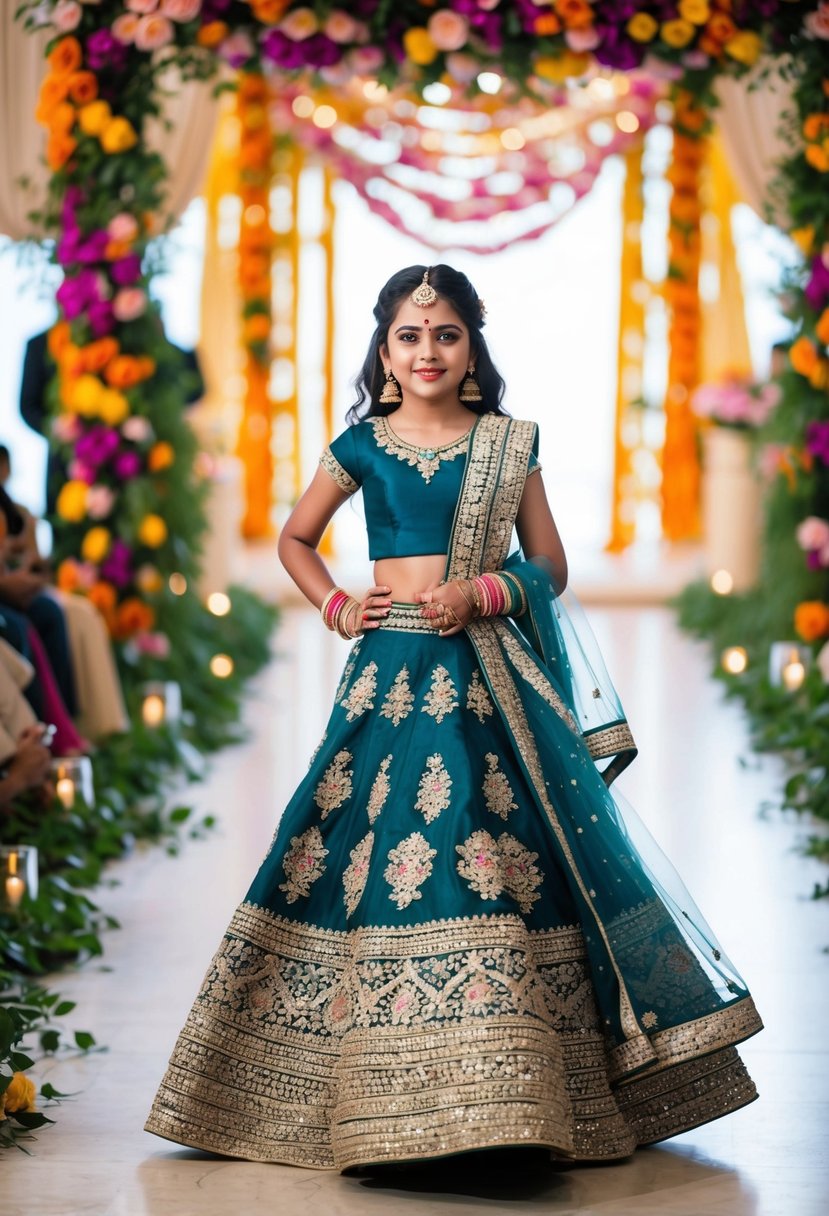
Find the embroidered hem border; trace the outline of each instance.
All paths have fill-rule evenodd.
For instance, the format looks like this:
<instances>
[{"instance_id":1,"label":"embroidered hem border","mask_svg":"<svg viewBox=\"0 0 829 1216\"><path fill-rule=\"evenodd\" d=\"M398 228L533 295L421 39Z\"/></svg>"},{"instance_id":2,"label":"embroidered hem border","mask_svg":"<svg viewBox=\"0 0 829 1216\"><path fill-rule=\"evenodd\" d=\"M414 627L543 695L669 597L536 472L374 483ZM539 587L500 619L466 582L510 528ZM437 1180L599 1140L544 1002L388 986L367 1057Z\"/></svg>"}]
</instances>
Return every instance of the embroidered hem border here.
<instances>
[{"instance_id":1,"label":"embroidered hem border","mask_svg":"<svg viewBox=\"0 0 829 1216\"><path fill-rule=\"evenodd\" d=\"M717 1049L742 1027L729 1009L703 1022L719 1026L718 1034L695 1038L692 1024L655 1035L665 1053L679 1049L680 1060L665 1059L662 1068L613 1086L609 1078L608 1057L587 978L581 929L571 927L529 932L519 916L484 916L401 927L365 927L341 932L293 922L247 903L238 909L175 1048L145 1128L178 1143L245 1159L281 1162L319 1169L432 1157L498 1145L538 1144L560 1157L610 1161L628 1156L638 1144L663 1139L740 1108L758 1095L733 1046ZM427 1005L419 1019L407 1018L406 994L422 998Z\"/></svg>"}]
</instances>

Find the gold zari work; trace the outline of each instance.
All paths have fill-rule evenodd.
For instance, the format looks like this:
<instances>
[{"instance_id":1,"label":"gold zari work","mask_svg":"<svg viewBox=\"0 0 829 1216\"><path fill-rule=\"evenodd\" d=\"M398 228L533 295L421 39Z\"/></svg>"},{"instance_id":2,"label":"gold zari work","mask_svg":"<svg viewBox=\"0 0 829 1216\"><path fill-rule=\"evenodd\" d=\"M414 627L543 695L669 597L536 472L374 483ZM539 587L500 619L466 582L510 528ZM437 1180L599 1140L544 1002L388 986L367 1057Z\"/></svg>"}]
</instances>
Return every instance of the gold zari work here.
<instances>
[{"instance_id":1,"label":"gold zari work","mask_svg":"<svg viewBox=\"0 0 829 1216\"><path fill-rule=\"evenodd\" d=\"M321 1169L458 1152L498 1144L546 1144L559 1155L591 1160L625 1158L637 1144L651 1142L734 1110L757 1095L733 1047L613 1086L607 1076L607 1053L589 981L581 932L575 928L530 932L517 914L429 922L413 927L383 927L336 931L295 923L248 904L239 907L176 1046L146 1129L204 1150L255 1160L284 1162Z\"/></svg>"},{"instance_id":2,"label":"gold zari work","mask_svg":"<svg viewBox=\"0 0 829 1216\"><path fill-rule=\"evenodd\" d=\"M342 490L349 494L353 494L359 488L358 484L337 460L330 448L326 447L320 458L320 464Z\"/></svg>"},{"instance_id":3,"label":"gold zari work","mask_svg":"<svg viewBox=\"0 0 829 1216\"><path fill-rule=\"evenodd\" d=\"M466 451L472 428L457 439L448 444L431 448L420 448L403 440L395 434L385 417L373 417L368 420L373 428L375 441L383 450L412 467L416 467L423 479L428 484L439 469L441 461L451 461Z\"/></svg>"},{"instance_id":4,"label":"gold zari work","mask_svg":"<svg viewBox=\"0 0 829 1216\"><path fill-rule=\"evenodd\" d=\"M440 754L435 754L427 758L427 768L421 775L415 809L422 813L427 824L432 823L450 805L452 780L444 764Z\"/></svg>"},{"instance_id":5,"label":"gold zari work","mask_svg":"<svg viewBox=\"0 0 829 1216\"><path fill-rule=\"evenodd\" d=\"M325 819L331 811L342 805L352 795L353 781L353 771L347 767L352 758L351 753L344 749L338 753L326 770L315 791L314 800L322 812L321 819Z\"/></svg>"},{"instance_id":6,"label":"gold zari work","mask_svg":"<svg viewBox=\"0 0 829 1216\"><path fill-rule=\"evenodd\" d=\"M388 898L394 901L399 911L406 908L414 901L422 898L420 888L432 874L432 861L437 851L430 847L424 836L418 832L414 832L404 839L388 853L388 864L384 872L384 878L392 889Z\"/></svg>"},{"instance_id":7,"label":"gold zari work","mask_svg":"<svg viewBox=\"0 0 829 1216\"><path fill-rule=\"evenodd\" d=\"M390 782L388 771L393 758L391 754L383 759L371 788L367 808L369 823L374 824L384 806L390 790Z\"/></svg>"},{"instance_id":8,"label":"gold zari work","mask_svg":"<svg viewBox=\"0 0 829 1216\"><path fill-rule=\"evenodd\" d=\"M382 717L389 719L396 727L407 717L414 703L414 696L409 685L409 671L405 665L397 675L384 701L380 711Z\"/></svg>"},{"instance_id":9,"label":"gold zari work","mask_svg":"<svg viewBox=\"0 0 829 1216\"><path fill-rule=\"evenodd\" d=\"M458 706L457 693L448 671L443 665L437 665L432 674L432 682L429 690L425 698L425 703L420 710L429 714L439 723Z\"/></svg>"}]
</instances>

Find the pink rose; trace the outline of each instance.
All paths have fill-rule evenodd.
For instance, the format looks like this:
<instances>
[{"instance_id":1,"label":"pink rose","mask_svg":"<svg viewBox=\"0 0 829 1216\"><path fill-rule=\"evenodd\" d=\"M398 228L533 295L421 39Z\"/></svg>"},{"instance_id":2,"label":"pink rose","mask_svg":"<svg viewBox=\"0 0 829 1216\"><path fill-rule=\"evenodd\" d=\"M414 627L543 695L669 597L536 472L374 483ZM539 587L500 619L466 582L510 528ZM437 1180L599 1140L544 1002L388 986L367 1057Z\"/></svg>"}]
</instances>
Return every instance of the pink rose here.
<instances>
[{"instance_id":1,"label":"pink rose","mask_svg":"<svg viewBox=\"0 0 829 1216\"><path fill-rule=\"evenodd\" d=\"M79 588L83 590L89 590L98 579L99 575L97 566L90 562L78 562L75 568Z\"/></svg>"},{"instance_id":2,"label":"pink rose","mask_svg":"<svg viewBox=\"0 0 829 1216\"><path fill-rule=\"evenodd\" d=\"M140 443L149 441L153 435L153 431L150 423L145 417L138 415L134 415L125 420L120 429L122 435L131 442Z\"/></svg>"},{"instance_id":3,"label":"pink rose","mask_svg":"<svg viewBox=\"0 0 829 1216\"><path fill-rule=\"evenodd\" d=\"M77 415L71 414L60 414L53 420L51 428L52 434L59 442L68 443L74 443L81 433L81 427Z\"/></svg>"},{"instance_id":4,"label":"pink rose","mask_svg":"<svg viewBox=\"0 0 829 1216\"><path fill-rule=\"evenodd\" d=\"M112 35L123 45L130 45L134 42L137 29L141 18L136 13L124 13L114 20L112 27Z\"/></svg>"},{"instance_id":5,"label":"pink rose","mask_svg":"<svg viewBox=\"0 0 829 1216\"><path fill-rule=\"evenodd\" d=\"M467 44L469 33L469 26L466 18L452 10L439 10L431 15L427 23L428 32L436 47L443 51L457 51Z\"/></svg>"},{"instance_id":6,"label":"pink rose","mask_svg":"<svg viewBox=\"0 0 829 1216\"><path fill-rule=\"evenodd\" d=\"M144 15L154 12L158 7L159 0L125 0L125 7L136 14Z\"/></svg>"},{"instance_id":7,"label":"pink rose","mask_svg":"<svg viewBox=\"0 0 829 1216\"><path fill-rule=\"evenodd\" d=\"M128 322L134 320L145 312L147 304L147 298L145 293L141 288L124 288L117 292L113 300L112 308L116 319L122 322Z\"/></svg>"},{"instance_id":8,"label":"pink rose","mask_svg":"<svg viewBox=\"0 0 829 1216\"><path fill-rule=\"evenodd\" d=\"M310 8L300 7L288 13L279 24L278 28L285 36L294 41L303 41L317 33L319 29L319 23L315 14Z\"/></svg>"},{"instance_id":9,"label":"pink rose","mask_svg":"<svg viewBox=\"0 0 829 1216\"><path fill-rule=\"evenodd\" d=\"M170 651L170 643L169 638L166 634L160 633L143 632L135 635L132 640L135 647L139 653L153 657L163 659L169 657Z\"/></svg>"},{"instance_id":10,"label":"pink rose","mask_svg":"<svg viewBox=\"0 0 829 1216\"><path fill-rule=\"evenodd\" d=\"M584 53L592 50L599 45L600 37L596 29L591 27L582 29L574 28L565 30L565 40L569 48L576 53Z\"/></svg>"},{"instance_id":11,"label":"pink rose","mask_svg":"<svg viewBox=\"0 0 829 1216\"><path fill-rule=\"evenodd\" d=\"M806 29L814 38L823 39L829 39L829 4L825 3L821 3L816 11L805 16L804 21L804 25Z\"/></svg>"},{"instance_id":12,"label":"pink rose","mask_svg":"<svg viewBox=\"0 0 829 1216\"><path fill-rule=\"evenodd\" d=\"M120 243L131 243L138 234L138 224L134 216L126 212L122 212L115 215L109 222L107 226L107 233L112 241Z\"/></svg>"},{"instance_id":13,"label":"pink rose","mask_svg":"<svg viewBox=\"0 0 829 1216\"><path fill-rule=\"evenodd\" d=\"M81 481L90 486L95 482L95 470L77 459L70 463L68 472L70 479L74 480Z\"/></svg>"},{"instance_id":14,"label":"pink rose","mask_svg":"<svg viewBox=\"0 0 829 1216\"><path fill-rule=\"evenodd\" d=\"M219 45L219 54L222 59L233 67L239 67L254 55L255 49L252 39L245 31L239 31L232 34Z\"/></svg>"},{"instance_id":15,"label":"pink rose","mask_svg":"<svg viewBox=\"0 0 829 1216\"><path fill-rule=\"evenodd\" d=\"M804 551L813 552L818 552L822 561L824 557L829 561L829 521L815 516L809 516L801 522L796 531L796 538L799 545Z\"/></svg>"},{"instance_id":16,"label":"pink rose","mask_svg":"<svg viewBox=\"0 0 829 1216\"><path fill-rule=\"evenodd\" d=\"M446 66L454 80L462 84L468 83L477 77L481 69L479 64L471 55L454 52L447 56Z\"/></svg>"},{"instance_id":17,"label":"pink rose","mask_svg":"<svg viewBox=\"0 0 829 1216\"><path fill-rule=\"evenodd\" d=\"M89 489L87 496L87 512L90 517L97 520L102 519L109 515L115 502L115 494L108 486L100 484L92 484Z\"/></svg>"},{"instance_id":18,"label":"pink rose","mask_svg":"<svg viewBox=\"0 0 829 1216\"><path fill-rule=\"evenodd\" d=\"M152 51L168 45L173 41L175 34L174 28L171 21L162 15L152 14L141 18L137 27L135 37L135 45L139 50Z\"/></svg>"},{"instance_id":19,"label":"pink rose","mask_svg":"<svg viewBox=\"0 0 829 1216\"><path fill-rule=\"evenodd\" d=\"M76 29L82 17L81 5L73 0L59 0L52 13L52 23L59 32L66 33Z\"/></svg>"},{"instance_id":20,"label":"pink rose","mask_svg":"<svg viewBox=\"0 0 829 1216\"><path fill-rule=\"evenodd\" d=\"M356 37L358 30L358 22L351 16L342 10L336 9L330 13L323 26L323 33L334 42L342 44L356 41Z\"/></svg>"},{"instance_id":21,"label":"pink rose","mask_svg":"<svg viewBox=\"0 0 829 1216\"><path fill-rule=\"evenodd\" d=\"M160 11L169 18L180 23L192 21L201 12L202 0L161 0Z\"/></svg>"}]
</instances>

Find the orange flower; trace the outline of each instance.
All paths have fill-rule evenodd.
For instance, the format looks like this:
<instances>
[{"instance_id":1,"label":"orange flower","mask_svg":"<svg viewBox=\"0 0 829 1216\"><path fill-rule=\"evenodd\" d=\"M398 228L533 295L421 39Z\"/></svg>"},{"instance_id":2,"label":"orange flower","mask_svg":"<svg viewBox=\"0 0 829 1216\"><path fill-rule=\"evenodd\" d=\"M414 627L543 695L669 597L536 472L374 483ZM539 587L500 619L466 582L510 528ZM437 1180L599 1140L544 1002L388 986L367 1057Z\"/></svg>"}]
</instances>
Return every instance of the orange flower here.
<instances>
[{"instance_id":1,"label":"orange flower","mask_svg":"<svg viewBox=\"0 0 829 1216\"><path fill-rule=\"evenodd\" d=\"M257 313L247 318L245 322L244 329L245 340L249 342L259 342L267 339L270 333L271 326L269 318L263 314Z\"/></svg>"},{"instance_id":2,"label":"orange flower","mask_svg":"<svg viewBox=\"0 0 829 1216\"><path fill-rule=\"evenodd\" d=\"M155 622L155 614L153 609L137 597L128 597L118 607L115 626L117 636L125 638L139 632L151 630Z\"/></svg>"},{"instance_id":3,"label":"orange flower","mask_svg":"<svg viewBox=\"0 0 829 1216\"><path fill-rule=\"evenodd\" d=\"M731 39L738 32L737 27L731 18L724 14L716 14L711 17L705 28L708 35L719 44L723 44Z\"/></svg>"},{"instance_id":4,"label":"orange flower","mask_svg":"<svg viewBox=\"0 0 829 1216\"><path fill-rule=\"evenodd\" d=\"M83 59L81 46L76 38L69 36L60 40L49 54L48 59L52 72L58 76L69 76L80 68Z\"/></svg>"},{"instance_id":5,"label":"orange flower","mask_svg":"<svg viewBox=\"0 0 829 1216\"><path fill-rule=\"evenodd\" d=\"M147 463L148 469L152 472L158 472L168 467L173 464L175 457L175 453L174 449L170 443L165 441L158 441L150 450L148 454Z\"/></svg>"},{"instance_id":6,"label":"orange flower","mask_svg":"<svg viewBox=\"0 0 829 1216\"><path fill-rule=\"evenodd\" d=\"M228 27L223 21L211 21L200 27L196 39L198 45L208 48L214 48L225 39L228 33Z\"/></svg>"},{"instance_id":7,"label":"orange flower","mask_svg":"<svg viewBox=\"0 0 829 1216\"><path fill-rule=\"evenodd\" d=\"M804 376L809 376L817 365L818 359L817 351L810 339L805 336L801 336L792 345L789 352L790 361L795 371Z\"/></svg>"},{"instance_id":8,"label":"orange flower","mask_svg":"<svg viewBox=\"0 0 829 1216\"><path fill-rule=\"evenodd\" d=\"M52 136L68 136L75 124L76 118L76 109L67 101L59 103L53 110L49 124Z\"/></svg>"},{"instance_id":9,"label":"orange flower","mask_svg":"<svg viewBox=\"0 0 829 1216\"><path fill-rule=\"evenodd\" d=\"M808 377L810 385L814 388L820 390L825 389L829 383L829 361L820 358L810 373Z\"/></svg>"},{"instance_id":10,"label":"orange flower","mask_svg":"<svg viewBox=\"0 0 829 1216\"><path fill-rule=\"evenodd\" d=\"M75 592L80 583L80 579L78 569L78 564L74 559L68 558L61 562L56 573L56 584L59 590L69 593Z\"/></svg>"},{"instance_id":11,"label":"orange flower","mask_svg":"<svg viewBox=\"0 0 829 1216\"><path fill-rule=\"evenodd\" d=\"M257 19L264 24L273 24L279 21L289 7L290 0L251 0L251 7Z\"/></svg>"},{"instance_id":12,"label":"orange flower","mask_svg":"<svg viewBox=\"0 0 829 1216\"><path fill-rule=\"evenodd\" d=\"M806 642L814 642L829 635L829 606L821 601L804 601L796 606L794 617L794 627L797 634Z\"/></svg>"},{"instance_id":13,"label":"orange flower","mask_svg":"<svg viewBox=\"0 0 829 1216\"><path fill-rule=\"evenodd\" d=\"M117 601L117 592L115 586L108 582L99 579L88 591L88 598L105 617L112 612Z\"/></svg>"},{"instance_id":14,"label":"orange flower","mask_svg":"<svg viewBox=\"0 0 829 1216\"><path fill-rule=\"evenodd\" d=\"M829 171L829 156L825 150L818 144L807 144L804 153L806 159L809 164L820 172L825 172Z\"/></svg>"},{"instance_id":15,"label":"orange flower","mask_svg":"<svg viewBox=\"0 0 829 1216\"><path fill-rule=\"evenodd\" d=\"M84 105L96 99L98 94L98 79L92 71L78 71L69 76L67 83L69 97L78 105Z\"/></svg>"},{"instance_id":16,"label":"orange flower","mask_svg":"<svg viewBox=\"0 0 829 1216\"><path fill-rule=\"evenodd\" d=\"M53 134L48 138L46 149L46 160L49 167L54 172L58 172L68 161L77 147L77 141L67 134Z\"/></svg>"},{"instance_id":17,"label":"orange flower","mask_svg":"<svg viewBox=\"0 0 829 1216\"><path fill-rule=\"evenodd\" d=\"M561 20L553 13L548 13L538 16L534 21L534 32L540 36L551 36L561 31Z\"/></svg>"},{"instance_id":18,"label":"orange flower","mask_svg":"<svg viewBox=\"0 0 829 1216\"><path fill-rule=\"evenodd\" d=\"M35 113L37 121L46 125L51 121L51 116L56 106L68 97L69 87L69 79L50 75L44 78L40 88L38 103Z\"/></svg>"},{"instance_id":19,"label":"orange flower","mask_svg":"<svg viewBox=\"0 0 829 1216\"><path fill-rule=\"evenodd\" d=\"M242 74L239 83L238 94L239 100L250 103L267 101L267 89L264 77L260 74L252 72ZM282 9L286 8L288 4L281 4Z\"/></svg>"},{"instance_id":20,"label":"orange flower","mask_svg":"<svg viewBox=\"0 0 829 1216\"><path fill-rule=\"evenodd\" d=\"M47 340L47 345L49 353L55 361L59 360L61 356L71 341L71 333L69 323L65 321L60 321L53 325L49 332Z\"/></svg>"},{"instance_id":21,"label":"orange flower","mask_svg":"<svg viewBox=\"0 0 829 1216\"><path fill-rule=\"evenodd\" d=\"M815 141L822 139L829 129L829 114L817 113L813 113L806 118L803 124L803 135L806 140Z\"/></svg>"},{"instance_id":22,"label":"orange flower","mask_svg":"<svg viewBox=\"0 0 829 1216\"><path fill-rule=\"evenodd\" d=\"M820 342L824 345L829 345L829 308L825 308L817 323L816 330L816 334Z\"/></svg>"},{"instance_id":23,"label":"orange flower","mask_svg":"<svg viewBox=\"0 0 829 1216\"><path fill-rule=\"evenodd\" d=\"M114 388L123 389L132 387L153 375L155 368L155 361L147 356L132 356L123 354L115 357L108 365L104 373L104 377L109 385Z\"/></svg>"},{"instance_id":24,"label":"orange flower","mask_svg":"<svg viewBox=\"0 0 829 1216\"><path fill-rule=\"evenodd\" d=\"M593 10L586 0L555 0L555 9L567 28L590 27L593 23Z\"/></svg>"},{"instance_id":25,"label":"orange flower","mask_svg":"<svg viewBox=\"0 0 829 1216\"><path fill-rule=\"evenodd\" d=\"M83 348L81 352L85 366L85 370L92 373L97 373L103 370L119 353L119 343L115 338L108 336L92 342Z\"/></svg>"}]
</instances>

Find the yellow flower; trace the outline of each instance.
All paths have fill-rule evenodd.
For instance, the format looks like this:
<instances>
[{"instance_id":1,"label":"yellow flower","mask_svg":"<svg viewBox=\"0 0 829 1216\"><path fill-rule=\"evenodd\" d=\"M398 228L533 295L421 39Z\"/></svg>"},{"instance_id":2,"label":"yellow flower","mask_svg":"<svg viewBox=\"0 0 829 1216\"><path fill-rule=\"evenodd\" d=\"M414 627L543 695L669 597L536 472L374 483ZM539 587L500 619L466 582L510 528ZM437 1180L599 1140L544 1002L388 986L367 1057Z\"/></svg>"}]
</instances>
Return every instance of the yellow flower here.
<instances>
[{"instance_id":1,"label":"yellow flower","mask_svg":"<svg viewBox=\"0 0 829 1216\"><path fill-rule=\"evenodd\" d=\"M18 1071L13 1074L12 1081L4 1092L2 1101L3 1109L8 1112L33 1111L35 1107L36 1088L33 1081L22 1072Z\"/></svg>"},{"instance_id":2,"label":"yellow flower","mask_svg":"<svg viewBox=\"0 0 829 1216\"><path fill-rule=\"evenodd\" d=\"M175 457L175 453L171 443L164 441L159 441L150 450L148 457L148 467L151 471L156 472L163 470L173 464Z\"/></svg>"},{"instance_id":3,"label":"yellow flower","mask_svg":"<svg viewBox=\"0 0 829 1216\"><path fill-rule=\"evenodd\" d=\"M696 30L691 22L681 19L673 19L662 23L660 34L662 41L674 48L681 48L687 45L695 36Z\"/></svg>"},{"instance_id":4,"label":"yellow flower","mask_svg":"<svg viewBox=\"0 0 829 1216\"><path fill-rule=\"evenodd\" d=\"M78 121L83 132L91 136L99 136L111 119L111 110L109 104L102 100L96 100L80 108L78 112Z\"/></svg>"},{"instance_id":5,"label":"yellow flower","mask_svg":"<svg viewBox=\"0 0 829 1216\"><path fill-rule=\"evenodd\" d=\"M820 390L826 389L829 384L829 361L820 358L810 373L808 377L810 385L814 388Z\"/></svg>"},{"instance_id":6,"label":"yellow flower","mask_svg":"<svg viewBox=\"0 0 829 1216\"><path fill-rule=\"evenodd\" d=\"M86 514L86 507L88 488L87 483L77 480L69 480L62 487L57 498L56 507L58 515L63 519L69 522L80 522Z\"/></svg>"},{"instance_id":7,"label":"yellow flower","mask_svg":"<svg viewBox=\"0 0 829 1216\"><path fill-rule=\"evenodd\" d=\"M65 395L65 403L72 410L86 417L95 415L98 411L104 387L98 378L90 374L84 374L79 376L69 388Z\"/></svg>"},{"instance_id":8,"label":"yellow flower","mask_svg":"<svg viewBox=\"0 0 829 1216\"><path fill-rule=\"evenodd\" d=\"M806 226L790 231L789 235L804 255L808 256L811 254L814 242L814 228L811 226Z\"/></svg>"},{"instance_id":9,"label":"yellow flower","mask_svg":"<svg viewBox=\"0 0 829 1216\"><path fill-rule=\"evenodd\" d=\"M678 8L679 16L686 21L691 22L696 25L702 25L706 23L710 16L710 5L708 0L680 0Z\"/></svg>"},{"instance_id":10,"label":"yellow flower","mask_svg":"<svg viewBox=\"0 0 829 1216\"><path fill-rule=\"evenodd\" d=\"M438 49L425 27L412 27L404 32L403 41L407 57L414 63L423 66L431 64L438 55Z\"/></svg>"},{"instance_id":11,"label":"yellow flower","mask_svg":"<svg viewBox=\"0 0 829 1216\"><path fill-rule=\"evenodd\" d=\"M652 40L658 30L659 26L655 18L649 14L643 13L637 13L627 23L627 32L632 39L638 42L644 43Z\"/></svg>"},{"instance_id":12,"label":"yellow flower","mask_svg":"<svg viewBox=\"0 0 829 1216\"><path fill-rule=\"evenodd\" d=\"M534 61L533 67L535 74L543 79L555 82L560 82L569 78L578 78L586 72L591 62L591 56L587 54L567 52L559 56L538 56Z\"/></svg>"},{"instance_id":13,"label":"yellow flower","mask_svg":"<svg viewBox=\"0 0 829 1216\"><path fill-rule=\"evenodd\" d=\"M164 520L158 514L148 514L142 521L138 530L138 538L141 543L151 548L159 548L167 538L168 531Z\"/></svg>"},{"instance_id":14,"label":"yellow flower","mask_svg":"<svg viewBox=\"0 0 829 1216\"><path fill-rule=\"evenodd\" d=\"M762 40L759 35L752 31L740 31L725 44L725 52L739 62L749 66L753 65L759 57L762 50Z\"/></svg>"},{"instance_id":15,"label":"yellow flower","mask_svg":"<svg viewBox=\"0 0 829 1216\"><path fill-rule=\"evenodd\" d=\"M126 419L129 414L129 403L123 394L113 389L104 389L101 394L97 411L102 420L110 426L117 426Z\"/></svg>"},{"instance_id":16,"label":"yellow flower","mask_svg":"<svg viewBox=\"0 0 829 1216\"><path fill-rule=\"evenodd\" d=\"M107 123L100 135L100 142L103 150L109 154L124 152L135 145L138 139L137 133L131 123L125 117L114 117Z\"/></svg>"},{"instance_id":17,"label":"yellow flower","mask_svg":"<svg viewBox=\"0 0 829 1216\"><path fill-rule=\"evenodd\" d=\"M111 543L111 534L107 528L98 526L89 530L84 537L81 547L81 554L84 560L94 563L99 563L104 559L109 551Z\"/></svg>"}]
</instances>

